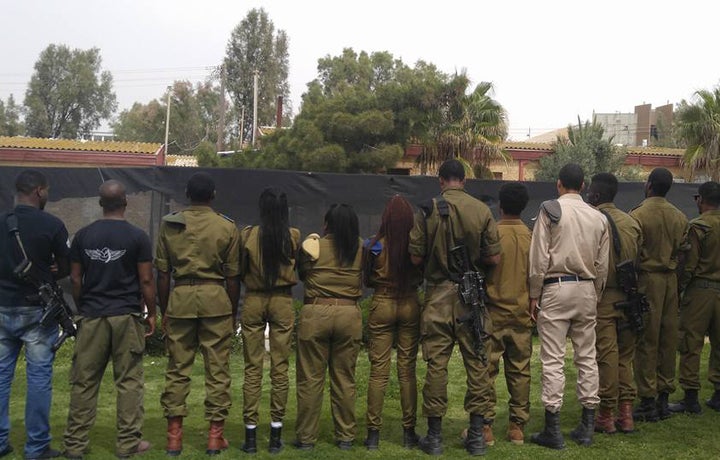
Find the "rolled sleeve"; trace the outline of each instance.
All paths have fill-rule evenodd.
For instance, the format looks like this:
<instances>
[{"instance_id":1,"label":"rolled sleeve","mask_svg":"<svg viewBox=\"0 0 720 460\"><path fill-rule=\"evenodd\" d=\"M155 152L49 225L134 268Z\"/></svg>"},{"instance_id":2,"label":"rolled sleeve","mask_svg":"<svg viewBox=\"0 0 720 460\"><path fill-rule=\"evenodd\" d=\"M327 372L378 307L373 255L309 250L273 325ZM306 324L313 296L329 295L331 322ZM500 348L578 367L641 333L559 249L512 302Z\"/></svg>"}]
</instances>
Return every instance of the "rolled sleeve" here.
<instances>
[{"instance_id":1,"label":"rolled sleeve","mask_svg":"<svg viewBox=\"0 0 720 460\"><path fill-rule=\"evenodd\" d=\"M494 219L490 216L487 220L482 237L483 246L481 250L481 255L484 257L488 257L497 255L501 253L501 247L497 225Z\"/></svg>"},{"instance_id":2,"label":"rolled sleeve","mask_svg":"<svg viewBox=\"0 0 720 460\"><path fill-rule=\"evenodd\" d=\"M408 248L410 255L422 258L424 258L426 253L426 225L425 218L422 212L417 212L415 216L414 226L411 230L409 237L409 246Z\"/></svg>"},{"instance_id":3,"label":"rolled sleeve","mask_svg":"<svg viewBox=\"0 0 720 460\"><path fill-rule=\"evenodd\" d=\"M549 255L549 246L550 234L549 221L544 211L540 211L534 227L531 242L529 257L529 292L530 298L539 298L542 292L543 284L548 268L550 258Z\"/></svg>"},{"instance_id":4,"label":"rolled sleeve","mask_svg":"<svg viewBox=\"0 0 720 460\"><path fill-rule=\"evenodd\" d=\"M227 278L239 276L240 272L240 234L237 228L235 226L232 231L226 255L226 259L223 265L223 272L225 277Z\"/></svg>"},{"instance_id":5,"label":"rolled sleeve","mask_svg":"<svg viewBox=\"0 0 720 460\"><path fill-rule=\"evenodd\" d=\"M166 243L164 236L164 223L160 229L155 253L155 257L153 263L157 270L166 273L170 271L170 265L168 259L168 255Z\"/></svg>"}]
</instances>

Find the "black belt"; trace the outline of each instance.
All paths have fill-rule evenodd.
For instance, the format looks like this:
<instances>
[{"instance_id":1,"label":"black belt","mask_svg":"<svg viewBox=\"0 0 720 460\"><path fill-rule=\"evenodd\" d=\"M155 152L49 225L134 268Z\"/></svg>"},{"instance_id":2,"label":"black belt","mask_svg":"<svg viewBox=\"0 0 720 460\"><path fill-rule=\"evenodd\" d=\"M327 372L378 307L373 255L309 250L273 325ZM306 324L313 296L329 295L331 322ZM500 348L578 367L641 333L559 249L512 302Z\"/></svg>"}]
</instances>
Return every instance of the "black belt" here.
<instances>
[{"instance_id":1,"label":"black belt","mask_svg":"<svg viewBox=\"0 0 720 460\"><path fill-rule=\"evenodd\" d=\"M189 278L188 278L175 279L175 286L183 286L206 285L217 285L224 286L225 283L224 280L214 279Z\"/></svg>"},{"instance_id":2,"label":"black belt","mask_svg":"<svg viewBox=\"0 0 720 460\"><path fill-rule=\"evenodd\" d=\"M567 275L565 276L547 278L543 280L543 285L552 284L562 282L575 282L588 281L592 281L592 279L588 279L580 277L576 275Z\"/></svg>"}]
</instances>

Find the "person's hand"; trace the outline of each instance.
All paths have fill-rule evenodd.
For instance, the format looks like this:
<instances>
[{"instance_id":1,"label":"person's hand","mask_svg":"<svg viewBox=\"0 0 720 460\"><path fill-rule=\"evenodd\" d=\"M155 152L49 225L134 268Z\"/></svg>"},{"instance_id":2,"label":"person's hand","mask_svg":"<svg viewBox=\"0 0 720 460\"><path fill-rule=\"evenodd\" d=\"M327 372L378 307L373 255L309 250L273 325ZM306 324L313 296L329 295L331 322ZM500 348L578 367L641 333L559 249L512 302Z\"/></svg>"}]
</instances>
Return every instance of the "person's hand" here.
<instances>
[{"instance_id":1,"label":"person's hand","mask_svg":"<svg viewBox=\"0 0 720 460\"><path fill-rule=\"evenodd\" d=\"M145 322L146 322L148 326L148 330L145 335L146 338L151 336L154 334L156 327L156 317L153 315L149 315L145 318Z\"/></svg>"},{"instance_id":2,"label":"person's hand","mask_svg":"<svg viewBox=\"0 0 720 460\"><path fill-rule=\"evenodd\" d=\"M537 322L537 315L540 310L539 304L537 298L532 298L530 299L529 310L531 318L534 322Z\"/></svg>"},{"instance_id":3,"label":"person's hand","mask_svg":"<svg viewBox=\"0 0 720 460\"><path fill-rule=\"evenodd\" d=\"M161 329L163 333L163 335L167 336L167 316L165 315L163 315L161 321Z\"/></svg>"}]
</instances>

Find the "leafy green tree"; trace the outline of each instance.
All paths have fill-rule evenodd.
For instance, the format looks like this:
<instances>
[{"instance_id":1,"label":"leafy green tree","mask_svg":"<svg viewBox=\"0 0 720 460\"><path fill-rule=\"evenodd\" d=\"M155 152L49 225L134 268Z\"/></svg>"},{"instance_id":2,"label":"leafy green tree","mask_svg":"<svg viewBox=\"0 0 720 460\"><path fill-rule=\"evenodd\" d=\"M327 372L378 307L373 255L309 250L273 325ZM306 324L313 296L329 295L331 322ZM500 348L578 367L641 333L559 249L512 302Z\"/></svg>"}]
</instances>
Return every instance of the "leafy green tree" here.
<instances>
[{"instance_id":1,"label":"leafy green tree","mask_svg":"<svg viewBox=\"0 0 720 460\"><path fill-rule=\"evenodd\" d=\"M677 136L687 147L682 161L694 173L698 170L705 170L706 174L716 181L720 180L720 85L712 90L700 90L696 92L694 102L681 101L675 117L676 131Z\"/></svg>"},{"instance_id":2,"label":"leafy green tree","mask_svg":"<svg viewBox=\"0 0 720 460\"><path fill-rule=\"evenodd\" d=\"M109 118L117 107L116 97L112 88L112 76L110 72L101 70L100 49L94 48L87 50L71 49L64 45L50 44L40 55L26 92L24 104L27 110L25 122L28 136L38 137L67 138L73 139L98 127L102 120Z\"/></svg>"},{"instance_id":3,"label":"leafy green tree","mask_svg":"<svg viewBox=\"0 0 720 460\"><path fill-rule=\"evenodd\" d=\"M258 71L258 115L257 126L275 125L277 96L283 96L283 107L284 125L289 121L292 110L289 99L289 87L288 78L289 66L288 37L284 30L275 30L274 24L264 9L251 9L246 16L233 30L227 46L224 68L226 73L226 83L238 113L245 111L243 131L245 140L252 137L253 115L254 73Z\"/></svg>"},{"instance_id":4,"label":"leafy green tree","mask_svg":"<svg viewBox=\"0 0 720 460\"><path fill-rule=\"evenodd\" d=\"M568 126L568 135L567 139L558 136L555 146L555 153L541 158L539 164L539 168L535 174L535 180L542 181L556 181L560 170L566 163L577 163L582 167L587 178L599 172L609 172L615 174L618 178L628 180L634 179L636 172L632 170L627 170L623 168L626 156L626 152L621 148L612 144L612 138L603 140L604 128L594 118L592 122L586 121L583 125L578 116L578 126Z\"/></svg>"},{"instance_id":5,"label":"leafy green tree","mask_svg":"<svg viewBox=\"0 0 720 460\"><path fill-rule=\"evenodd\" d=\"M6 104L0 99L0 135L7 136L18 136L23 134L25 129L24 124L21 119L21 115L22 107L18 106L15 101L14 96L11 94L8 98Z\"/></svg>"}]
</instances>

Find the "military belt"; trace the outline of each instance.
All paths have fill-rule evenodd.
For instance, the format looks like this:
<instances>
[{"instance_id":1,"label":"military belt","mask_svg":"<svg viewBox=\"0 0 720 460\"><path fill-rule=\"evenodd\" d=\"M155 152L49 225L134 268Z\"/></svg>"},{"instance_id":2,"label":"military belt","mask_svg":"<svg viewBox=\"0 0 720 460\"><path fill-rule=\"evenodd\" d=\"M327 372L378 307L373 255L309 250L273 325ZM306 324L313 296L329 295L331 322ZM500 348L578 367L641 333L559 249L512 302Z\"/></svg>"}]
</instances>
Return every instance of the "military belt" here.
<instances>
[{"instance_id":1,"label":"military belt","mask_svg":"<svg viewBox=\"0 0 720 460\"><path fill-rule=\"evenodd\" d=\"M213 279L191 278L183 278L175 280L175 286L183 286L206 285L217 285L224 286L224 280Z\"/></svg>"},{"instance_id":2,"label":"military belt","mask_svg":"<svg viewBox=\"0 0 720 460\"><path fill-rule=\"evenodd\" d=\"M554 277L543 279L543 285L545 285L563 282L575 282L588 281L592 281L591 279L583 278L576 275L568 275L566 276Z\"/></svg>"},{"instance_id":3,"label":"military belt","mask_svg":"<svg viewBox=\"0 0 720 460\"><path fill-rule=\"evenodd\" d=\"M716 281L709 280L697 278L690 283L692 287L717 290L720 290L720 282Z\"/></svg>"},{"instance_id":4,"label":"military belt","mask_svg":"<svg viewBox=\"0 0 720 460\"><path fill-rule=\"evenodd\" d=\"M322 305L345 306L349 306L356 305L356 300L347 298L341 298L319 297L304 297L304 305Z\"/></svg>"},{"instance_id":5,"label":"military belt","mask_svg":"<svg viewBox=\"0 0 720 460\"><path fill-rule=\"evenodd\" d=\"M263 295L292 295L292 286L283 286L281 287L274 287L270 289L246 289L246 292L250 294Z\"/></svg>"}]
</instances>

